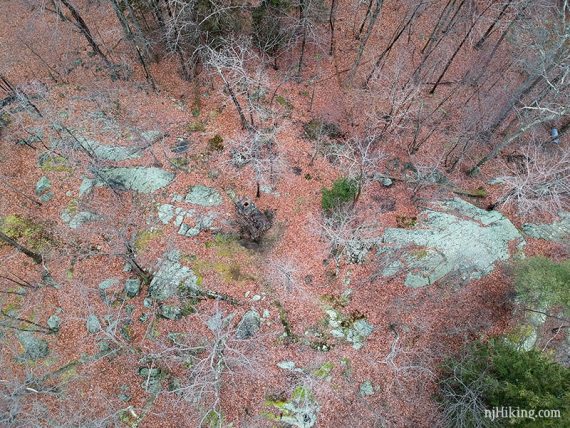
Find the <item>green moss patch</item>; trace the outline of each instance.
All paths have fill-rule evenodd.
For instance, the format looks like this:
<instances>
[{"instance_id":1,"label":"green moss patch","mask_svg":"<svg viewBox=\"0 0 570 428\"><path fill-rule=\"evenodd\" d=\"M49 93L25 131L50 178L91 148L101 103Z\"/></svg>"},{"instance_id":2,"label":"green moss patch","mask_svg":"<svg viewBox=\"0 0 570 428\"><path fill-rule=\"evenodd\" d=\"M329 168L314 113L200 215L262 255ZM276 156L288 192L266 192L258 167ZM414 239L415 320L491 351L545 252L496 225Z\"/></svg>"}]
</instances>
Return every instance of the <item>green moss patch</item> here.
<instances>
[{"instance_id":1,"label":"green moss patch","mask_svg":"<svg viewBox=\"0 0 570 428\"><path fill-rule=\"evenodd\" d=\"M46 249L51 242L50 236L49 235L42 226L29 219L16 215L9 215L0 219L0 231L14 240L22 243L34 251L39 252ZM0 247L4 244L0 243Z\"/></svg>"}]
</instances>

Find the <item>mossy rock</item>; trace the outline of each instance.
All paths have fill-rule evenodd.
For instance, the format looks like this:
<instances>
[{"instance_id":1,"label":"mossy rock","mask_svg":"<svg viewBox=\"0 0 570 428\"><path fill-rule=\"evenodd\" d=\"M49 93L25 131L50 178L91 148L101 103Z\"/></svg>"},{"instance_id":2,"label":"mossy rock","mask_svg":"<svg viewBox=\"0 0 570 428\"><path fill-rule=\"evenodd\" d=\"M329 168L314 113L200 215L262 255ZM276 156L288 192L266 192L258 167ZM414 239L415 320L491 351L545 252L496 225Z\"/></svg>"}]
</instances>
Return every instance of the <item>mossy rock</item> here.
<instances>
[{"instance_id":1,"label":"mossy rock","mask_svg":"<svg viewBox=\"0 0 570 428\"><path fill-rule=\"evenodd\" d=\"M319 406L315 399L314 394L306 387L299 385L292 391L291 396L288 400L284 397L280 397L270 398L265 401L266 406L275 408L277 412L268 411L263 413L263 416L269 420L282 423L299 428L312 428L316 423Z\"/></svg>"},{"instance_id":2,"label":"mossy rock","mask_svg":"<svg viewBox=\"0 0 570 428\"><path fill-rule=\"evenodd\" d=\"M1 133L3 129L8 127L10 125L11 121L11 119L8 113L7 112L3 112L1 113L0 114L0 133Z\"/></svg>"},{"instance_id":3,"label":"mossy rock","mask_svg":"<svg viewBox=\"0 0 570 428\"><path fill-rule=\"evenodd\" d=\"M188 132L202 132L206 131L206 126L204 122L200 120L196 120L198 121L191 122L188 124L186 128Z\"/></svg>"},{"instance_id":4,"label":"mossy rock","mask_svg":"<svg viewBox=\"0 0 570 428\"><path fill-rule=\"evenodd\" d=\"M330 377L331 373L334 368L334 364L332 362L328 361L323 364L316 370L313 373L314 376L318 378L325 379L330 379Z\"/></svg>"},{"instance_id":5,"label":"mossy rock","mask_svg":"<svg viewBox=\"0 0 570 428\"><path fill-rule=\"evenodd\" d=\"M137 251L143 251L147 249L152 241L158 238L162 235L162 230L144 230L137 233L134 245Z\"/></svg>"},{"instance_id":6,"label":"mossy rock","mask_svg":"<svg viewBox=\"0 0 570 428\"><path fill-rule=\"evenodd\" d=\"M0 218L0 231L14 240L21 242L35 252L40 252L46 249L51 244L51 238L44 228L32 220L16 215L9 215L3 218ZM0 247L4 244L0 243Z\"/></svg>"},{"instance_id":7,"label":"mossy rock","mask_svg":"<svg viewBox=\"0 0 570 428\"><path fill-rule=\"evenodd\" d=\"M183 169L188 167L188 166L190 162L188 158L184 157L176 157L170 160L170 161L175 167Z\"/></svg>"},{"instance_id":8,"label":"mossy rock","mask_svg":"<svg viewBox=\"0 0 570 428\"><path fill-rule=\"evenodd\" d=\"M45 172L64 172L71 173L73 170L69 164L68 160L64 157L59 155L55 155L48 153L44 153L39 157L38 161L40 168Z\"/></svg>"},{"instance_id":9,"label":"mossy rock","mask_svg":"<svg viewBox=\"0 0 570 428\"><path fill-rule=\"evenodd\" d=\"M24 350L23 354L17 358L22 362L27 360L36 361L43 358L47 357L49 353L49 349L48 344L46 340L37 338L36 336L29 332L26 331L22 331L17 334L18 339Z\"/></svg>"}]
</instances>

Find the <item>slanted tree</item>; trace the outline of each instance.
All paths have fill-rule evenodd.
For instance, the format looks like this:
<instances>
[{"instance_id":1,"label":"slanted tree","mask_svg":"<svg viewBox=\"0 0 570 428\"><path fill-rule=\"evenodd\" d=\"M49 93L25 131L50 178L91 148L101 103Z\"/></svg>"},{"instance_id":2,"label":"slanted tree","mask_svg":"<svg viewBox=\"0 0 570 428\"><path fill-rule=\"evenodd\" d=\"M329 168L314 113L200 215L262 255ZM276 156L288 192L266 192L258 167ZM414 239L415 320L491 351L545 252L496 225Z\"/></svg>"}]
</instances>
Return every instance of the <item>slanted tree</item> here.
<instances>
[{"instance_id":1,"label":"slanted tree","mask_svg":"<svg viewBox=\"0 0 570 428\"><path fill-rule=\"evenodd\" d=\"M363 54L369 39L381 14L384 0L371 0L366 15L359 32L358 39L361 41L357 50L356 57L349 73L348 81L352 82L362 59ZM363 34L362 32L365 26L366 22L366 29Z\"/></svg>"},{"instance_id":2,"label":"slanted tree","mask_svg":"<svg viewBox=\"0 0 570 428\"><path fill-rule=\"evenodd\" d=\"M545 7L542 14L530 16L528 20L518 19L514 31L517 39L524 41L524 49L521 53L522 58L519 62L527 77L507 101L485 132L489 139L515 110L520 116L512 127L508 135L493 145L492 149L472 166L468 173L476 173L480 167L498 156L500 152L539 125L547 123L554 123L568 114L568 76L570 72L567 66L570 56L570 29L566 17L570 9L570 4L566 1L560 6ZM552 30L546 33L538 30L547 20Z\"/></svg>"},{"instance_id":3,"label":"slanted tree","mask_svg":"<svg viewBox=\"0 0 570 428\"><path fill-rule=\"evenodd\" d=\"M152 53L150 43L143 31L129 0L110 0L113 8L127 39L133 44L138 59L142 66L147 80L153 89L156 90L156 86L146 59L152 58Z\"/></svg>"},{"instance_id":4,"label":"slanted tree","mask_svg":"<svg viewBox=\"0 0 570 428\"><path fill-rule=\"evenodd\" d=\"M51 0L57 14L62 20L67 21L74 25L81 33L87 41L95 54L98 55L109 69L113 69L113 65L105 53L104 54L99 45L95 40L90 29L74 4L68 0ZM67 9L71 16L71 19L62 11L62 6Z\"/></svg>"},{"instance_id":5,"label":"slanted tree","mask_svg":"<svg viewBox=\"0 0 570 428\"><path fill-rule=\"evenodd\" d=\"M0 240L5 243L9 245L30 258L37 264L42 264L43 260L43 256L40 254L33 251L9 236L4 233L0 231Z\"/></svg>"}]
</instances>

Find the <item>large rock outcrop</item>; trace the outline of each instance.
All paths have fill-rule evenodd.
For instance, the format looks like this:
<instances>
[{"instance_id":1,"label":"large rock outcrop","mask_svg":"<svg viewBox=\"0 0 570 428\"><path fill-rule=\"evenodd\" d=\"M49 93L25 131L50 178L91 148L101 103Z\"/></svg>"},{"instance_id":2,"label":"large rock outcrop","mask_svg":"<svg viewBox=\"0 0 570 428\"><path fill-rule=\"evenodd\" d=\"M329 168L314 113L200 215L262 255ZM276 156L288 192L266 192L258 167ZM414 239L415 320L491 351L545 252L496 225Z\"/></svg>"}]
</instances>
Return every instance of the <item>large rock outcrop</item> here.
<instances>
[{"instance_id":1,"label":"large rock outcrop","mask_svg":"<svg viewBox=\"0 0 570 428\"><path fill-rule=\"evenodd\" d=\"M387 228L379 244L379 253L388 262L382 272L385 277L407 272L405 285L416 288L431 284L451 273L457 274L460 281L474 280L490 273L498 261L507 260L510 256L509 245L514 242L522 246L524 242L522 235L508 219L499 212L482 210L460 199L456 198L435 204L432 208L426 209L420 214L418 224L410 228Z\"/></svg>"}]
</instances>

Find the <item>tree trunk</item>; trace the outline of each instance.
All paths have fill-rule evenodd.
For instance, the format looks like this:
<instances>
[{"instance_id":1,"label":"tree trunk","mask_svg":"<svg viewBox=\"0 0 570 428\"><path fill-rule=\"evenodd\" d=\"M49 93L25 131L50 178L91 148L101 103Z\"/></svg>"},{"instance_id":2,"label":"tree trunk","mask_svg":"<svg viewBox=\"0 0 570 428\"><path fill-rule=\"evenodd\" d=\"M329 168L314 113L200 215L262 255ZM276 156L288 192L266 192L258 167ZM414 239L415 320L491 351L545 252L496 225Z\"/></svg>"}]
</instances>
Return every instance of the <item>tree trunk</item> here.
<instances>
[{"instance_id":1,"label":"tree trunk","mask_svg":"<svg viewBox=\"0 0 570 428\"><path fill-rule=\"evenodd\" d=\"M500 13L490 26L488 28L484 34L480 39L475 45L475 49L479 49L485 42L494 29L495 27L502 18L506 12L507 8L509 7L512 0L509 0L503 7Z\"/></svg>"},{"instance_id":2,"label":"tree trunk","mask_svg":"<svg viewBox=\"0 0 570 428\"><path fill-rule=\"evenodd\" d=\"M383 4L383 0L374 0L374 9L369 19L367 28L363 39L362 39L358 49L356 58L351 70L349 77L349 82L352 82L356 73L356 71L360 64L367 43L377 21L381 13L382 8Z\"/></svg>"},{"instance_id":3,"label":"tree trunk","mask_svg":"<svg viewBox=\"0 0 570 428\"><path fill-rule=\"evenodd\" d=\"M89 28L75 7L67 0L59 0L69 11L74 19L77 26L88 42L92 49L94 53L101 57L101 58L110 69L113 65L109 60L105 54L103 53L94 39Z\"/></svg>"},{"instance_id":4,"label":"tree trunk","mask_svg":"<svg viewBox=\"0 0 570 428\"><path fill-rule=\"evenodd\" d=\"M448 0L448 2L443 9L437 20L435 25L426 42L420 52L423 55L426 50L436 37L434 37L444 20L444 18L448 12L448 8L453 6L456 0Z\"/></svg>"},{"instance_id":5,"label":"tree trunk","mask_svg":"<svg viewBox=\"0 0 570 428\"><path fill-rule=\"evenodd\" d=\"M380 66L385 55L387 55L404 32L412 22L417 12L422 5L422 3L417 5L412 13L405 23L401 26L400 30L396 33L389 44L383 52L379 56L371 71L366 80L365 86L368 86L370 81L377 70Z\"/></svg>"},{"instance_id":6,"label":"tree trunk","mask_svg":"<svg viewBox=\"0 0 570 428\"><path fill-rule=\"evenodd\" d=\"M451 17L448 22L440 22L443 17L447 18L448 13L442 13L436 25L436 27L428 39L422 51L422 57L421 61L412 74L411 80L418 77L424 65L427 60L443 40L455 23L456 18L466 1L462 0ZM432 47L433 37L436 32L436 28L443 35L438 38L436 43ZM452 8L455 4L455 0L452 1L451 6ZM446 6L446 8L451 4L449 2ZM449 13L452 12L450 8ZM441 28L444 26L445 24L445 28Z\"/></svg>"},{"instance_id":7,"label":"tree trunk","mask_svg":"<svg viewBox=\"0 0 570 428\"><path fill-rule=\"evenodd\" d=\"M301 0L299 3L299 21L302 29L301 42L301 48L297 74L300 76L301 75L302 67L304 56L306 44L306 27L307 23L305 21L305 0Z\"/></svg>"},{"instance_id":8,"label":"tree trunk","mask_svg":"<svg viewBox=\"0 0 570 428\"><path fill-rule=\"evenodd\" d=\"M359 29L359 31L357 35L356 36L356 40L360 40L364 27L367 21L371 11L374 0L370 0L369 2L365 16Z\"/></svg>"},{"instance_id":9,"label":"tree trunk","mask_svg":"<svg viewBox=\"0 0 570 428\"><path fill-rule=\"evenodd\" d=\"M229 84L222 75L222 79L224 80L225 86L236 109L240 118L241 126L242 124L242 129L253 129L249 123L246 118L240 103L235 93Z\"/></svg>"},{"instance_id":10,"label":"tree trunk","mask_svg":"<svg viewBox=\"0 0 570 428\"><path fill-rule=\"evenodd\" d=\"M477 162L468 172L469 175L474 175L478 170L482 166L490 160L494 159L502 150L525 133L536 125L554 120L569 112L566 108L561 114L557 113L535 119L529 123L521 127L518 131L506 138L500 143L495 146L491 151Z\"/></svg>"},{"instance_id":11,"label":"tree trunk","mask_svg":"<svg viewBox=\"0 0 570 428\"><path fill-rule=\"evenodd\" d=\"M334 52L335 38L335 25L336 17L337 1L335 0L331 0L331 6L329 16L329 24L331 36L330 38L330 42L329 55L332 56Z\"/></svg>"},{"instance_id":12,"label":"tree trunk","mask_svg":"<svg viewBox=\"0 0 570 428\"><path fill-rule=\"evenodd\" d=\"M36 264L42 264L44 258L40 254L36 253L22 245L2 232L0 232L0 240L16 249L32 259Z\"/></svg>"},{"instance_id":13,"label":"tree trunk","mask_svg":"<svg viewBox=\"0 0 570 428\"><path fill-rule=\"evenodd\" d=\"M449 68L453 62L456 56L467 40L469 36L479 20L491 6L493 3L491 2L477 17L470 27L466 34L446 64L442 72L433 86L429 93L429 94L433 94L447 72Z\"/></svg>"}]
</instances>

